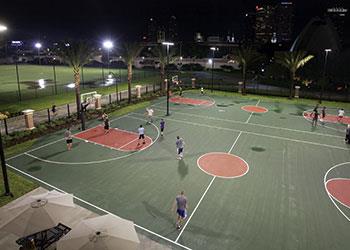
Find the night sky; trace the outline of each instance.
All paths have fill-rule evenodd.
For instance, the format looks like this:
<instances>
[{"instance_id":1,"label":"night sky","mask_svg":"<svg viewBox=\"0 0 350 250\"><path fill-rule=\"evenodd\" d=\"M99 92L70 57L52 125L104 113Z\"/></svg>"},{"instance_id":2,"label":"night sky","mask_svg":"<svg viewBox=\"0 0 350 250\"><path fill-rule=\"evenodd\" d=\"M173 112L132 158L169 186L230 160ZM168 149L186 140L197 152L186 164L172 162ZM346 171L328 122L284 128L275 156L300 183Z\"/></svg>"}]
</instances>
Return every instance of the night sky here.
<instances>
[{"instance_id":1,"label":"night sky","mask_svg":"<svg viewBox=\"0 0 350 250\"><path fill-rule=\"evenodd\" d=\"M118 40L131 40L140 39L147 30L147 18L152 17L159 20L166 19L173 14L177 17L180 36L185 40L191 40L196 31L200 31L205 35L226 35L228 31L239 33L242 28L242 20L245 13L254 10L255 6L263 2L275 2L273 1L233 0L212 0L208 1L190 0L185 1L181 0L143 1L121 0L99 0L70 1L64 0L37 0L33 1L25 0L5 0L1 2L0 13L0 22L5 22L9 28L9 38L14 39L21 39L25 38L38 39L45 37L55 39L78 38L92 38L97 40L109 37ZM335 0L294 0L295 10L295 25L294 32L297 33L313 16L322 15L327 7L337 5Z\"/></svg>"}]
</instances>

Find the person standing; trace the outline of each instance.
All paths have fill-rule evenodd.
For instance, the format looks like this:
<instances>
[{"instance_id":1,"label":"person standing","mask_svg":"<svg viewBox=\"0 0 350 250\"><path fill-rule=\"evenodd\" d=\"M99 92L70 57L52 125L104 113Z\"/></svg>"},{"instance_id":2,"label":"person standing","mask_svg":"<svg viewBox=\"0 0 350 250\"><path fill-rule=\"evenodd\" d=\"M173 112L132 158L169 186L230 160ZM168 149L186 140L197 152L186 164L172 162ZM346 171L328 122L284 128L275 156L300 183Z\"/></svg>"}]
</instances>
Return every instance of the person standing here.
<instances>
[{"instance_id":1,"label":"person standing","mask_svg":"<svg viewBox=\"0 0 350 250\"><path fill-rule=\"evenodd\" d=\"M144 129L142 125L140 125L139 129L138 127L138 131L139 137L137 146L138 145L140 145L140 141L141 139L143 140L143 144L145 144L145 137L144 133L145 135Z\"/></svg>"},{"instance_id":2,"label":"person standing","mask_svg":"<svg viewBox=\"0 0 350 250\"><path fill-rule=\"evenodd\" d=\"M56 117L57 113L57 109L55 104L53 104L51 110L51 111L54 119Z\"/></svg>"},{"instance_id":3,"label":"person standing","mask_svg":"<svg viewBox=\"0 0 350 250\"><path fill-rule=\"evenodd\" d=\"M326 115L326 107L325 106L322 108L320 121L323 122Z\"/></svg>"},{"instance_id":4,"label":"person standing","mask_svg":"<svg viewBox=\"0 0 350 250\"><path fill-rule=\"evenodd\" d=\"M345 112L343 108L341 108L340 110L339 108L338 115L338 121L341 121L344 116Z\"/></svg>"},{"instance_id":5,"label":"person standing","mask_svg":"<svg viewBox=\"0 0 350 250\"><path fill-rule=\"evenodd\" d=\"M187 198L184 194L184 191L181 191L179 195L176 196L173 206L173 211L176 207L177 218L176 225L176 229L180 230L183 222L183 220L185 220L187 216L187 211L188 207L187 202Z\"/></svg>"},{"instance_id":6,"label":"person standing","mask_svg":"<svg viewBox=\"0 0 350 250\"><path fill-rule=\"evenodd\" d=\"M68 127L64 134L64 135L66 142L67 146L67 150L70 151L72 147L72 134L70 130L70 127Z\"/></svg>"},{"instance_id":7,"label":"person standing","mask_svg":"<svg viewBox=\"0 0 350 250\"><path fill-rule=\"evenodd\" d=\"M161 119L160 122L160 128L161 134L160 132L161 136L163 136L164 129L165 127L165 123L164 119Z\"/></svg>"},{"instance_id":8,"label":"person standing","mask_svg":"<svg viewBox=\"0 0 350 250\"><path fill-rule=\"evenodd\" d=\"M314 110L313 114L312 125L313 126L317 126L317 122L318 120L319 114L317 110L318 109Z\"/></svg>"},{"instance_id":9,"label":"person standing","mask_svg":"<svg viewBox=\"0 0 350 250\"><path fill-rule=\"evenodd\" d=\"M109 131L110 125L108 116L106 117L105 118L103 122L104 124L104 130L106 135Z\"/></svg>"},{"instance_id":10,"label":"person standing","mask_svg":"<svg viewBox=\"0 0 350 250\"><path fill-rule=\"evenodd\" d=\"M146 108L146 112L148 120L147 124L148 123L153 123L153 116L154 110L151 108Z\"/></svg>"},{"instance_id":11,"label":"person standing","mask_svg":"<svg viewBox=\"0 0 350 250\"><path fill-rule=\"evenodd\" d=\"M178 157L179 160L182 160L183 158L183 157L184 151L183 153L184 146L185 144L184 139L179 136L177 136L176 145Z\"/></svg>"},{"instance_id":12,"label":"person standing","mask_svg":"<svg viewBox=\"0 0 350 250\"><path fill-rule=\"evenodd\" d=\"M350 144L350 124L348 124L346 131L345 142L348 144Z\"/></svg>"}]
</instances>

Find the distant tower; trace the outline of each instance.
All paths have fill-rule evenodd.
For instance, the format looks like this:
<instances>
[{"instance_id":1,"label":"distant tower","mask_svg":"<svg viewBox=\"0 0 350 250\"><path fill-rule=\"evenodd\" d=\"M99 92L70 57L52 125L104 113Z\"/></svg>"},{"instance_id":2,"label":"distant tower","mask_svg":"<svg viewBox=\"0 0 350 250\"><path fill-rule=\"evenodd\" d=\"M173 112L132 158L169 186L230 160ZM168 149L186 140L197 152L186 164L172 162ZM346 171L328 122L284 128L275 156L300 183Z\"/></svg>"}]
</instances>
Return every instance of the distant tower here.
<instances>
[{"instance_id":1,"label":"distant tower","mask_svg":"<svg viewBox=\"0 0 350 250\"><path fill-rule=\"evenodd\" d=\"M281 43L290 42L292 39L293 22L293 18L294 6L292 2L284 1L286 2L281 2L277 4L275 11L275 22L276 42Z\"/></svg>"},{"instance_id":2,"label":"distant tower","mask_svg":"<svg viewBox=\"0 0 350 250\"><path fill-rule=\"evenodd\" d=\"M326 16L328 16L331 20L340 38L340 41L343 42L344 36L345 20L347 17L348 13L348 9L347 9L343 7L330 7L332 8L328 8L327 11Z\"/></svg>"},{"instance_id":3,"label":"distant tower","mask_svg":"<svg viewBox=\"0 0 350 250\"><path fill-rule=\"evenodd\" d=\"M251 13L246 13L244 16L243 30L242 39L246 44L250 44L254 42L255 40L255 27L256 19L255 21L256 14L253 12L249 12Z\"/></svg>"},{"instance_id":4,"label":"distant tower","mask_svg":"<svg viewBox=\"0 0 350 250\"><path fill-rule=\"evenodd\" d=\"M273 33L275 32L275 20L274 16L275 12L275 7L271 5L260 5L262 6L257 5L256 7L255 16L255 40L257 43L264 44L270 42L273 37Z\"/></svg>"},{"instance_id":5,"label":"distant tower","mask_svg":"<svg viewBox=\"0 0 350 250\"><path fill-rule=\"evenodd\" d=\"M177 41L178 39L178 33L177 22L177 18L175 16L171 16L168 25L168 30L166 36L167 40L172 41Z\"/></svg>"},{"instance_id":6,"label":"distant tower","mask_svg":"<svg viewBox=\"0 0 350 250\"><path fill-rule=\"evenodd\" d=\"M148 24L147 41L150 42L156 42L157 40L157 24L154 18L151 17L150 19L149 17Z\"/></svg>"}]
</instances>

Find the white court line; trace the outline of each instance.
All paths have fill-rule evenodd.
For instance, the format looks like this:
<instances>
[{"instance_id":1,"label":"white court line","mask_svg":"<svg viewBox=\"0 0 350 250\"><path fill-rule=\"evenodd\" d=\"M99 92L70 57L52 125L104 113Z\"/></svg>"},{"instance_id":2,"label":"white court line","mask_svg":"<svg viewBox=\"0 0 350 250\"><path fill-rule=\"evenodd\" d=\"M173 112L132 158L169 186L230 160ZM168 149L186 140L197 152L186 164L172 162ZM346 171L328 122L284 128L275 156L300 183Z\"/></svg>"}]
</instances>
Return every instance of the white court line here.
<instances>
[{"instance_id":1,"label":"white court line","mask_svg":"<svg viewBox=\"0 0 350 250\"><path fill-rule=\"evenodd\" d=\"M246 121L245 123L249 123L249 121L254 113L255 112L251 112L251 113L249 117ZM255 106L258 106L260 102L260 101L259 99Z\"/></svg>"},{"instance_id":2,"label":"white court line","mask_svg":"<svg viewBox=\"0 0 350 250\"><path fill-rule=\"evenodd\" d=\"M137 138L135 138L135 139L125 144L118 148L121 149L124 147L125 147L130 144L136 141L137 140L139 139Z\"/></svg>"},{"instance_id":3,"label":"white court line","mask_svg":"<svg viewBox=\"0 0 350 250\"><path fill-rule=\"evenodd\" d=\"M210 182L202 196L196 206L192 212L190 216L183 227L175 241L176 242L178 241L188 224L191 219L195 213L199 206L209 189L216 178L214 175ZM238 140L242 133L241 131L230 148L228 152L228 153L232 153L231 152L236 144Z\"/></svg>"},{"instance_id":4,"label":"white court line","mask_svg":"<svg viewBox=\"0 0 350 250\"><path fill-rule=\"evenodd\" d=\"M22 153L16 155L9 158L7 158L7 161L18 157L27 153L29 153L37 150L42 148L56 143L60 141L65 140L65 138L61 138L61 139L56 140L40 146L29 150ZM110 122L112 122L114 121L128 116L128 114L124 114L126 115L123 115L111 120ZM85 131L80 131L74 134L72 135L74 136L80 133L84 132ZM96 126L85 130L86 131L90 130L96 127Z\"/></svg>"},{"instance_id":5,"label":"white court line","mask_svg":"<svg viewBox=\"0 0 350 250\"><path fill-rule=\"evenodd\" d=\"M247 134L255 135L270 138L283 140L290 141L299 143L303 143L313 145L326 147L344 150L349 151L350 149L350 148L341 147L337 146L319 143L294 139L287 138L283 137L270 135L259 133L244 131L236 129L227 128L215 126L208 125L200 123L196 123L187 121L179 120L170 118L166 118L167 120L176 122L181 123L189 124L195 126L199 126L216 129L229 131L240 132ZM133 113L131 114L136 114L137 116L137 113Z\"/></svg>"},{"instance_id":6,"label":"white court line","mask_svg":"<svg viewBox=\"0 0 350 250\"><path fill-rule=\"evenodd\" d=\"M67 192L48 183L38 178L27 173L12 166L8 164L6 164L7 166L16 171L39 182L62 193L68 194L67 193ZM183 245L154 232L150 230L138 225L135 223L134 222L134 226L139 228L160 238L176 245L185 249L190 250L192 250L191 249ZM85 204L103 212L107 214L109 214L115 217L119 218L121 218L116 215L104 209L97 206L78 197L74 195L73 196L75 199L80 201Z\"/></svg>"},{"instance_id":7,"label":"white court line","mask_svg":"<svg viewBox=\"0 0 350 250\"><path fill-rule=\"evenodd\" d=\"M330 171L338 167L348 164L350 164L350 162L344 162L339 164L338 164L332 167L328 170L324 176L324 185L325 191L326 191L328 196L334 205L341 214L350 222L350 217L349 217L339 208L338 204L334 201L333 197L329 192L326 185L327 185L328 179L327 181L327 177Z\"/></svg>"},{"instance_id":8,"label":"white court line","mask_svg":"<svg viewBox=\"0 0 350 250\"><path fill-rule=\"evenodd\" d=\"M26 155L40 161L52 164L63 165L81 165L98 164L117 160L131 156L137 153L141 152L146 149L153 145L158 139L160 135L160 132L157 126L152 123L150 125L154 126L157 132L157 136L154 141L149 137L151 139L151 143L145 147L137 151L132 152L132 153L112 158L101 160L94 161L80 162L67 162L53 161L41 158L33 155L26 152L19 154L22 155ZM144 119L131 116L126 116L133 119L144 120ZM102 145L104 147L108 148L108 146ZM117 150L113 148L112 148L110 149ZM122 151L124 150L120 150L118 151ZM128 152L130 151L125 151Z\"/></svg>"},{"instance_id":9,"label":"white court line","mask_svg":"<svg viewBox=\"0 0 350 250\"><path fill-rule=\"evenodd\" d=\"M273 126L260 124L253 123L249 123L249 125L260 127L276 129L294 132L298 132L303 133L320 136L330 137L337 138L344 138L344 136L340 136L334 135L325 134L314 132L300 130ZM224 121L232 123L241 124L247 124L244 122L227 119L220 118L208 116L194 114L190 113L186 113L177 111L173 111L173 113L177 113L183 115L191 116L206 119L213 120ZM156 108L155 108L155 110L161 110Z\"/></svg>"},{"instance_id":10,"label":"white court line","mask_svg":"<svg viewBox=\"0 0 350 250\"><path fill-rule=\"evenodd\" d=\"M326 185L327 187L328 182L336 180L345 180L349 181L350 179L350 178L332 178L328 180L327 179ZM346 204L345 204L339 200L331 194L330 194L333 198L334 199L341 204L349 209L350 209L350 206Z\"/></svg>"}]
</instances>

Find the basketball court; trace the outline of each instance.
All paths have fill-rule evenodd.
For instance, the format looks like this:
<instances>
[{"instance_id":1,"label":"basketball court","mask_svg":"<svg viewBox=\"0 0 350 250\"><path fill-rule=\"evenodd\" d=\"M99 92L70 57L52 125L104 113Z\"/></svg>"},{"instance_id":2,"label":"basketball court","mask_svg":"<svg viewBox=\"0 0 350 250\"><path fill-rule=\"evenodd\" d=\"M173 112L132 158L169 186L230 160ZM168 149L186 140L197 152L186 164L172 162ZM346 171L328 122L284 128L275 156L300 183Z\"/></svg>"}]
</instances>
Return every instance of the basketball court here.
<instances>
[{"instance_id":1,"label":"basketball court","mask_svg":"<svg viewBox=\"0 0 350 250\"><path fill-rule=\"evenodd\" d=\"M345 129L350 120L347 115L342 121L334 121L338 108L328 108L326 118L315 127L311 126L310 106L298 104L288 104L236 97L202 95L192 92L185 92L182 97L172 96L170 100L170 116L166 116L166 98L161 98L151 103L154 110L154 124L148 124L144 109L118 117L110 117L111 130L106 135L100 121L89 122L87 131L74 131L72 151L67 151L62 131L43 138L29 151L8 159L8 165L23 175L36 181L45 187L74 194L78 203L98 213L109 213L133 220L138 231L175 249L348 249L350 242L350 146L344 143ZM175 213L171 211L174 198L183 189L189 203L188 216L180 231L175 228ZM175 141L178 135L185 140L184 160L177 160ZM145 127L146 142L138 144L137 128L141 125ZM164 136L160 136L159 122L162 117L166 123ZM350 114L350 110L345 110L345 115Z\"/></svg>"}]
</instances>

